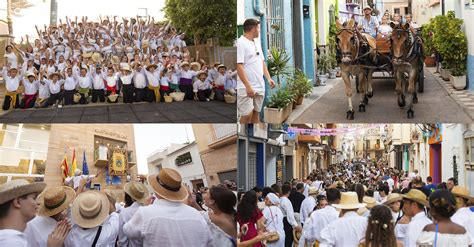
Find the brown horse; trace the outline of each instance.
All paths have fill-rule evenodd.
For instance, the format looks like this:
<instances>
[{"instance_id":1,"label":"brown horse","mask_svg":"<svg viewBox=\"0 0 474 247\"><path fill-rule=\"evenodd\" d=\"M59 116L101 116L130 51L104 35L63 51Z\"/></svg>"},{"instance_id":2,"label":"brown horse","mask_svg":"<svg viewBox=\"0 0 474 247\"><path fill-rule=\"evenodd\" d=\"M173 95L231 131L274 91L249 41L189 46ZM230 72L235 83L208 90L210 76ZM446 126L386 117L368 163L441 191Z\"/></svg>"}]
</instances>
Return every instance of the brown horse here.
<instances>
[{"instance_id":1,"label":"brown horse","mask_svg":"<svg viewBox=\"0 0 474 247\"><path fill-rule=\"evenodd\" d=\"M390 37L391 43L392 62L396 84L396 92L398 96L397 102L400 107L404 107L406 105L405 98L405 94L411 95L411 99L408 106L407 117L410 119L414 117L414 113L413 104L419 103L418 102L416 91L417 82L420 75L419 71L423 68L423 62L422 47L421 43L416 36L412 32L408 23L403 24L392 22L390 25L393 30ZM408 73L408 82L405 77L405 73Z\"/></svg>"},{"instance_id":2,"label":"brown horse","mask_svg":"<svg viewBox=\"0 0 474 247\"><path fill-rule=\"evenodd\" d=\"M352 104L352 90L350 78L350 75L358 75L359 79L359 90L361 93L361 100L359 106L359 112L365 112L365 107L368 103L368 99L372 97L373 93L372 86L372 77L373 69L365 69L360 65L361 59L367 59L375 55L374 49L375 47L368 44L375 44L375 40L370 40L373 39L371 36L359 33L354 27L354 23L352 19L345 27L337 22L337 48L341 55L341 59L339 65L341 69L341 76L345 84L345 89L348 102L348 109L346 118L349 120L354 120L354 112ZM369 39L371 42L367 42Z\"/></svg>"}]
</instances>

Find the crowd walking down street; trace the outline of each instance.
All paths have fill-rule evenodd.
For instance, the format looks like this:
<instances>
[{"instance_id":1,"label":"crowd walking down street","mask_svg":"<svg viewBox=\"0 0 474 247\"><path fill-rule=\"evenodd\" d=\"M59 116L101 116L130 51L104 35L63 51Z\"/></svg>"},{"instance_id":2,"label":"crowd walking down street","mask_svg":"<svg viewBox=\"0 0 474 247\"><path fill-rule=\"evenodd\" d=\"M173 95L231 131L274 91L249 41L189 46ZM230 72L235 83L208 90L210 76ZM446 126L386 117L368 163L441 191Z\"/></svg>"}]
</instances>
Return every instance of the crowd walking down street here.
<instances>
[{"instance_id":1,"label":"crowd walking down street","mask_svg":"<svg viewBox=\"0 0 474 247\"><path fill-rule=\"evenodd\" d=\"M245 192L239 192L239 201L237 209L237 215L239 243L243 246L344 246L405 246L409 247L422 246L471 246L474 242L474 198L466 187L457 185L456 179L452 178L434 185L431 177L421 178L416 170L410 173L391 168L386 161L359 160L355 163L346 160L340 163L330 165L327 169L314 169L308 177L278 183L262 188L257 187Z\"/></svg>"}]
</instances>

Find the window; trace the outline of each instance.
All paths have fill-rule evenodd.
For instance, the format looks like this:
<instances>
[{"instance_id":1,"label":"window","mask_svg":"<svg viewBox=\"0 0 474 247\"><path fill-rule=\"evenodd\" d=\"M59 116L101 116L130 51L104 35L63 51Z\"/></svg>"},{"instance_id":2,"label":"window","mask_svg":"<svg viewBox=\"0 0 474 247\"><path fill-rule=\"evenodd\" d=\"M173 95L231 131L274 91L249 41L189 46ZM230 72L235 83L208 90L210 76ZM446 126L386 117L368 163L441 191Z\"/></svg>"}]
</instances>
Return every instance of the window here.
<instances>
[{"instance_id":1,"label":"window","mask_svg":"<svg viewBox=\"0 0 474 247\"><path fill-rule=\"evenodd\" d=\"M175 161L176 166L179 166L188 164L192 163L192 157L190 152L188 152L183 154L182 154L178 156L177 157Z\"/></svg>"},{"instance_id":2,"label":"window","mask_svg":"<svg viewBox=\"0 0 474 247\"><path fill-rule=\"evenodd\" d=\"M473 170L474 170L474 137L468 137L470 138L465 138L465 162L466 168Z\"/></svg>"},{"instance_id":3,"label":"window","mask_svg":"<svg viewBox=\"0 0 474 247\"><path fill-rule=\"evenodd\" d=\"M400 8L394 8L394 14L400 14Z\"/></svg>"}]
</instances>

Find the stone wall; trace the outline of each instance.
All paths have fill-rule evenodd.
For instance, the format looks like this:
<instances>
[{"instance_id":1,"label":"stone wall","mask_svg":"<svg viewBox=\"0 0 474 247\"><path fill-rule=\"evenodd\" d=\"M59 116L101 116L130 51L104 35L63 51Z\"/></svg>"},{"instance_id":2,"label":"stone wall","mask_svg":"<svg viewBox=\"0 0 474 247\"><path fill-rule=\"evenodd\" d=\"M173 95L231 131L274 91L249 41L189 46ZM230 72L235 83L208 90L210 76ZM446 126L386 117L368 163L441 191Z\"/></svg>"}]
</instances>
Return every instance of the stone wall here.
<instances>
[{"instance_id":1,"label":"stone wall","mask_svg":"<svg viewBox=\"0 0 474 247\"><path fill-rule=\"evenodd\" d=\"M218 173L233 171L237 171L237 149L236 138L235 141L228 145L202 153L201 156L202 162L205 169L205 174L208 182L208 186L216 185L224 181L219 181ZM237 177L233 180L236 181Z\"/></svg>"}]
</instances>

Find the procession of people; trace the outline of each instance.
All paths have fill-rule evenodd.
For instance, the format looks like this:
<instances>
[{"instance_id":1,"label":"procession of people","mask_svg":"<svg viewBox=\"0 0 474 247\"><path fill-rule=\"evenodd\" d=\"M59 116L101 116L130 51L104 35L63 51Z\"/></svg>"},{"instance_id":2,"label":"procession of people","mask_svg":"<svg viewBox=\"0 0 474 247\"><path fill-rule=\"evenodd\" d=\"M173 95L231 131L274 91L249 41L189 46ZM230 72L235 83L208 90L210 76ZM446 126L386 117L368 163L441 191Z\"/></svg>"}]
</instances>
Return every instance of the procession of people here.
<instances>
[{"instance_id":1,"label":"procession of people","mask_svg":"<svg viewBox=\"0 0 474 247\"><path fill-rule=\"evenodd\" d=\"M390 167L386 161L357 160L330 165L327 169L316 169L306 178L277 183L263 188L256 187L246 192L240 192L237 216L239 242L240 246L334 246L338 247L355 246L405 246L409 247L422 246L471 246L474 242L474 198L466 187L457 185L455 177L433 185L433 177L421 178L417 170L410 173Z\"/></svg>"},{"instance_id":2,"label":"procession of people","mask_svg":"<svg viewBox=\"0 0 474 247\"><path fill-rule=\"evenodd\" d=\"M196 199L197 195L184 185L180 174L175 169L163 168L157 173L149 175L143 182L139 179L126 183L123 187L123 201L119 201L118 196L109 189L100 190L88 189L87 183L94 177L77 174L80 179L78 187L64 185L48 186L41 182L31 183L23 179L16 179L0 185L0 242L2 246L16 247L25 246L189 246L202 246L229 247L236 246L236 236L235 209L237 201L234 184L226 180L222 184L202 189L200 194L201 200L199 204Z\"/></svg>"},{"instance_id":3,"label":"procession of people","mask_svg":"<svg viewBox=\"0 0 474 247\"><path fill-rule=\"evenodd\" d=\"M184 33L180 33L168 23L159 25L155 23L154 18L120 18L108 16L93 22L86 17L66 18L64 24L60 18L58 26L36 27L38 38L31 40L29 35L19 44L11 43L6 46L4 67L0 69L6 88L2 109L6 111L18 108L44 108L52 106L60 107L67 105L97 103L116 103L120 101L124 103L145 102L165 102L165 96L177 95L173 97L176 101L188 100L211 101L209 100L225 101L225 95L236 96L237 77L235 69L219 63L209 64L199 57L199 52L192 56L186 45Z\"/></svg>"}]
</instances>

